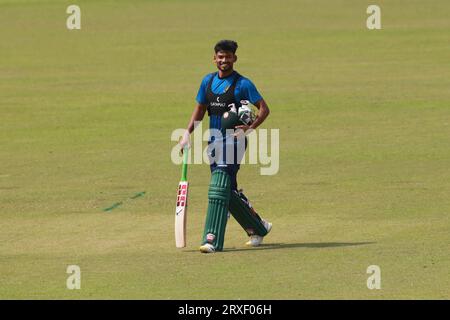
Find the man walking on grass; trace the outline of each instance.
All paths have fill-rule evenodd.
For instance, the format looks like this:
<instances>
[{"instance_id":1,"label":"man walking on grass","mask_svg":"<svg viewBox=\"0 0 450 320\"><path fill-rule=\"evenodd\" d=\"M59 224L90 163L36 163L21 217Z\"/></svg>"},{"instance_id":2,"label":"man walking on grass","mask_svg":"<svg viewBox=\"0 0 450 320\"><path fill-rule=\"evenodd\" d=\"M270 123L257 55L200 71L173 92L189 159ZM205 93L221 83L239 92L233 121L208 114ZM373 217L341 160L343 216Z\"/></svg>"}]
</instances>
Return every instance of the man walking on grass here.
<instances>
[{"instance_id":1,"label":"man walking on grass","mask_svg":"<svg viewBox=\"0 0 450 320\"><path fill-rule=\"evenodd\" d=\"M220 132L225 139L217 139L217 135L211 134L209 141L212 156L210 165L211 177L208 195L208 206L204 231L200 251L204 253L210 253L223 250L224 238L228 215L229 211L246 232L250 239L246 244L250 246L259 246L263 239L272 228L272 224L261 218L255 211L242 191L237 189L237 175L243 155L236 151L240 140L239 135L244 135L257 128L266 118L269 114L269 108L251 80L239 74L232 67L237 60L236 51L238 47L237 42L230 40L221 40L214 47L214 61L219 71L206 75L203 79L196 98L198 103L193 112L186 131L180 143L182 149L189 144L189 135L195 130L195 123L201 121L207 111L210 121L210 132ZM240 112L249 101L260 111L254 121L243 121L249 118L239 118ZM233 149L233 159L225 159L230 145ZM225 135L231 129L235 130L234 134L230 136ZM244 144L246 149L247 141L246 137ZM217 143L224 141L227 143Z\"/></svg>"}]
</instances>

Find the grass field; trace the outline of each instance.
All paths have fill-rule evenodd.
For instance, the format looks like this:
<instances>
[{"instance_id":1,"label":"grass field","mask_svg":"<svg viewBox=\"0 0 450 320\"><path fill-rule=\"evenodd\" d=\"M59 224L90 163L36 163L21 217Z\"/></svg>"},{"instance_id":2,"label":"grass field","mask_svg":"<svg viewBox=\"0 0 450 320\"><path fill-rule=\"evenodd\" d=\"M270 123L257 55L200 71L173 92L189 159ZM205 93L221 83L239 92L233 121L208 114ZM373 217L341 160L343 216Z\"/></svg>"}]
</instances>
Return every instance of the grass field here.
<instances>
[{"instance_id":1,"label":"grass field","mask_svg":"<svg viewBox=\"0 0 450 320\"><path fill-rule=\"evenodd\" d=\"M0 299L450 299L450 70L449 65L450 1L377 1L381 8L383 30L366 29L366 7L374 1L265 1L75 1L81 7L81 30L66 30L66 9L73 1L0 1ZM209 171L208 165L190 165L188 175L191 186L187 249L176 250L173 235L175 193L181 169L170 161L171 131L187 125L202 76L216 69L212 63L213 45L222 38L236 39L239 44L237 70L253 80L273 111L262 128L280 128L280 170L276 176L260 176L258 165L243 165L238 179L257 210L275 225L261 248L246 249L246 236L233 219L228 224L224 253L201 255L198 248L205 218ZM81 267L81 290L66 289L66 267L73 264ZM368 290L366 268L371 265L381 266L381 290ZM104 209L119 201L124 204L106 213ZM140 191L146 195L129 199Z\"/></svg>"}]
</instances>

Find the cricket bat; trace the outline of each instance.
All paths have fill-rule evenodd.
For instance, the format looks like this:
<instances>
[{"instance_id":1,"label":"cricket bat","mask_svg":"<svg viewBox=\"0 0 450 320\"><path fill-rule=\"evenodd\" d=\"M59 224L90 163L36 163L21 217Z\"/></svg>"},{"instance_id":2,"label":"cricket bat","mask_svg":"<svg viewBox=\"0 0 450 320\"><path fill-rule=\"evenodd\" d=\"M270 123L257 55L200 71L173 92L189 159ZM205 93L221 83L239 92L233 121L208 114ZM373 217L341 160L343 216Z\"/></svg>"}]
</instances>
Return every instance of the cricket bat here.
<instances>
[{"instance_id":1,"label":"cricket bat","mask_svg":"<svg viewBox=\"0 0 450 320\"><path fill-rule=\"evenodd\" d=\"M175 239L177 248L182 248L186 246L186 228L187 212L188 190L187 171L188 149L187 147L184 147L183 152L183 157L182 172L181 179L178 186L175 217Z\"/></svg>"}]
</instances>

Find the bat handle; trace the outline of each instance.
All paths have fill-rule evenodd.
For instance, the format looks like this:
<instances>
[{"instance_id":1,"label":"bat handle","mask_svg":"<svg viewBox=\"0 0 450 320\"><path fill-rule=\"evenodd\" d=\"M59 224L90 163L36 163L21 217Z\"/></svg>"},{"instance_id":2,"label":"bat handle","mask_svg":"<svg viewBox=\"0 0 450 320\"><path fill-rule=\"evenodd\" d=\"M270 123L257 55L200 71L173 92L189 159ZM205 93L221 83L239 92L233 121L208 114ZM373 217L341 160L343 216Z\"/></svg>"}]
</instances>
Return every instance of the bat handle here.
<instances>
[{"instance_id":1,"label":"bat handle","mask_svg":"<svg viewBox=\"0 0 450 320\"><path fill-rule=\"evenodd\" d=\"M182 174L181 181L187 181L187 171L188 153L188 149L189 149L186 145L183 149L183 159L182 170Z\"/></svg>"}]
</instances>

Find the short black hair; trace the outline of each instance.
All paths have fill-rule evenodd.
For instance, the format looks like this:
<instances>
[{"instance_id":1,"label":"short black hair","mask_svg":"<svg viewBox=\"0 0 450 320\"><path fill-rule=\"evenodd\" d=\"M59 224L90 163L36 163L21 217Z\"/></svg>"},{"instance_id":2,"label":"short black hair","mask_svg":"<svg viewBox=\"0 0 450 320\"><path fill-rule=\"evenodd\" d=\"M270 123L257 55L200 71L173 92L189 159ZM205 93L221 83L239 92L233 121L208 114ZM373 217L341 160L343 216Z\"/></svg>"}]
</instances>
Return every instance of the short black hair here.
<instances>
[{"instance_id":1,"label":"short black hair","mask_svg":"<svg viewBox=\"0 0 450 320\"><path fill-rule=\"evenodd\" d=\"M233 54L235 54L238 47L238 43L232 40L221 40L216 44L214 48L215 52L216 53L220 51L224 51L233 52Z\"/></svg>"}]
</instances>

